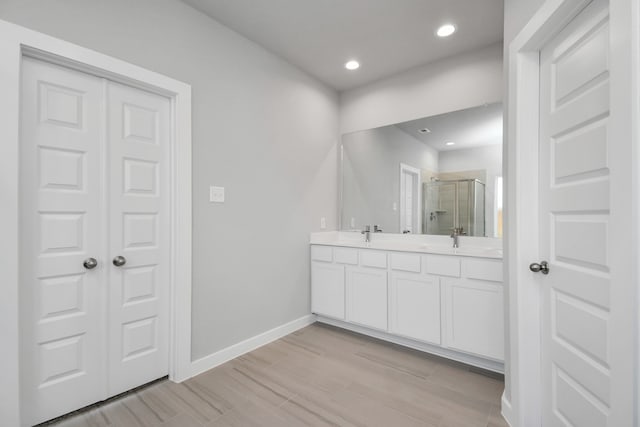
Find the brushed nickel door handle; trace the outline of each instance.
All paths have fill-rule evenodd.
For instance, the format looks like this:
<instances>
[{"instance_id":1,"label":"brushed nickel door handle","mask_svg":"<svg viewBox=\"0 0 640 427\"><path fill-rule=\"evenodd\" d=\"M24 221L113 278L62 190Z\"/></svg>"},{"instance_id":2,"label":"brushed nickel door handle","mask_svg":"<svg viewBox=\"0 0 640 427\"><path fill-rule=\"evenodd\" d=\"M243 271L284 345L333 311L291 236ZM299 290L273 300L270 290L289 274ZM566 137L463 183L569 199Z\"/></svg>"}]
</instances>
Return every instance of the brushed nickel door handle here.
<instances>
[{"instance_id":1,"label":"brushed nickel door handle","mask_svg":"<svg viewBox=\"0 0 640 427\"><path fill-rule=\"evenodd\" d=\"M116 256L113 260L113 265L117 267L120 267L126 264L126 258L122 256Z\"/></svg>"},{"instance_id":2,"label":"brushed nickel door handle","mask_svg":"<svg viewBox=\"0 0 640 427\"><path fill-rule=\"evenodd\" d=\"M543 261L539 263L534 263L530 264L529 269L533 272L538 273L536 272L541 272L546 275L549 274L549 266L547 261Z\"/></svg>"},{"instance_id":3,"label":"brushed nickel door handle","mask_svg":"<svg viewBox=\"0 0 640 427\"><path fill-rule=\"evenodd\" d=\"M96 259L92 257L85 259L83 263L84 268L89 269L87 270L95 269L93 268L97 267L98 263Z\"/></svg>"}]
</instances>

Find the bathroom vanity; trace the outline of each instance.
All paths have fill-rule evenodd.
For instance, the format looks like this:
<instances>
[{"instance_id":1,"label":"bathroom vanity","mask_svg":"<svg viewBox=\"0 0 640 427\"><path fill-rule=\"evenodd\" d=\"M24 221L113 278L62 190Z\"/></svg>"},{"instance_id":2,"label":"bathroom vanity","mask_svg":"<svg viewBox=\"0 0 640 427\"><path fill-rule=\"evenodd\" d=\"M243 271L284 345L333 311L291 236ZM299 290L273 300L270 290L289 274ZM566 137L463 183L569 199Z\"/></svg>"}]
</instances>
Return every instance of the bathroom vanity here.
<instances>
[{"instance_id":1,"label":"bathroom vanity","mask_svg":"<svg viewBox=\"0 0 640 427\"><path fill-rule=\"evenodd\" d=\"M504 372L504 296L502 248L502 104L485 104L479 106L371 129L360 130L343 135L340 150L339 231L311 234L312 312L323 322L497 372Z\"/></svg>"},{"instance_id":2,"label":"bathroom vanity","mask_svg":"<svg viewBox=\"0 0 640 427\"><path fill-rule=\"evenodd\" d=\"M329 232L311 234L311 260L312 312L317 315L319 321L427 352L498 372L504 372L504 295L501 239L463 237L460 248L452 248L450 238L442 236L407 236L377 233L371 242L366 242L358 232Z\"/></svg>"}]
</instances>

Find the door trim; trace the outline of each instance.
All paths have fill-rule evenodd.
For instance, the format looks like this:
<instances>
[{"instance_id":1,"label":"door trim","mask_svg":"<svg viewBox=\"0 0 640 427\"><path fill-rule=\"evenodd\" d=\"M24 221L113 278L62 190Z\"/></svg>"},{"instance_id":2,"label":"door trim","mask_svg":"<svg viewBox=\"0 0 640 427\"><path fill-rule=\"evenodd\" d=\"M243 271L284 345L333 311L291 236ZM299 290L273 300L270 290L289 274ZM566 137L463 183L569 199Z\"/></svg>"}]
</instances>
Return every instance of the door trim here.
<instances>
[{"instance_id":1,"label":"door trim","mask_svg":"<svg viewBox=\"0 0 640 427\"><path fill-rule=\"evenodd\" d=\"M414 206L411 207L412 213L412 221L416 226L412 234L422 234L422 228L423 213L422 204L422 193L421 189L422 185L422 171L418 168L409 165L404 163L400 163L400 210L399 233L402 233L404 228L404 214L407 208L405 202L406 198L404 197L405 187L404 174L407 173L412 174L415 178L415 183L413 186L413 191L417 200Z\"/></svg>"},{"instance_id":2,"label":"door trim","mask_svg":"<svg viewBox=\"0 0 640 427\"><path fill-rule=\"evenodd\" d=\"M591 0L547 0L509 46L507 132L505 148L505 192L506 197L505 236L505 275L508 279L506 315L507 319L506 378L508 391L503 396L503 414L512 426L541 424L541 391L540 325L541 291L526 266L538 257L538 198L529 196L538 193L539 53L549 39L553 37L588 4ZM610 1L610 121L609 140L619 142L610 159L611 166L610 187L618 190L611 193L611 214L609 255L611 260L611 281L612 285L610 330L618 347L626 340L628 348L611 349L612 364L611 379L612 425L626 425L629 415L638 422L638 408L634 408L640 382L638 366L640 321L638 317L639 294L638 285L638 246L640 227L640 174L632 166L640 163L638 145L638 105L640 98L639 86L640 6L633 0ZM627 390L633 390L636 396L629 396ZM629 359L624 352L635 355Z\"/></svg>"},{"instance_id":3,"label":"door trim","mask_svg":"<svg viewBox=\"0 0 640 427\"><path fill-rule=\"evenodd\" d=\"M192 226L191 86L187 84L114 58L5 21L0 20L0 91L3 95L0 99L0 183L0 266L2 277L0 284L0 339L4 349L0 354L0 410L1 417L7 425L20 425L20 407L18 286L19 280L18 258L19 232L19 118L21 65L23 55L34 57L166 96L171 99L172 130L170 154L171 254L169 350L169 378L177 383L191 376L191 274Z\"/></svg>"}]
</instances>

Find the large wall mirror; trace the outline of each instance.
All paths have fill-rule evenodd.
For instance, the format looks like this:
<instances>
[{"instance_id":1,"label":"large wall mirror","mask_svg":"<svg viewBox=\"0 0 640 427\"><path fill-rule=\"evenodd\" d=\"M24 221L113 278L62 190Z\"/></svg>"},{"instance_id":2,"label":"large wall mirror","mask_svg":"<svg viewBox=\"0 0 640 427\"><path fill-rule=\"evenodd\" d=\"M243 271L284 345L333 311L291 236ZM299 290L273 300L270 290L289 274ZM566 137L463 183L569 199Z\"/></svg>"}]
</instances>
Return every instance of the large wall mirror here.
<instances>
[{"instance_id":1,"label":"large wall mirror","mask_svg":"<svg viewBox=\"0 0 640 427\"><path fill-rule=\"evenodd\" d=\"M342 165L340 226L342 230L362 229L366 225L378 225L384 232L447 235L455 228L461 228L464 234L472 236L502 237L502 197L502 104L496 103L343 135L342 140Z\"/></svg>"}]
</instances>

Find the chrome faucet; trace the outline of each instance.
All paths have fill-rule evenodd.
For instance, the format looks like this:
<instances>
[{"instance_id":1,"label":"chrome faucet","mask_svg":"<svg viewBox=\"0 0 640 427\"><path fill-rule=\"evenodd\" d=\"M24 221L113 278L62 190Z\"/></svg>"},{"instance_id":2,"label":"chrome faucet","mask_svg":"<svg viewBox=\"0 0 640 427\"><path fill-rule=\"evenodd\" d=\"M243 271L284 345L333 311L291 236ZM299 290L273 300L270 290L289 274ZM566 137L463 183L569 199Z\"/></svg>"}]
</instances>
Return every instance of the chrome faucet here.
<instances>
[{"instance_id":1,"label":"chrome faucet","mask_svg":"<svg viewBox=\"0 0 640 427\"><path fill-rule=\"evenodd\" d=\"M453 248L458 248L459 246L459 236L462 235L467 234L463 232L463 227L456 227L451 230L453 230L451 235L449 236L454 239L453 240Z\"/></svg>"},{"instance_id":2,"label":"chrome faucet","mask_svg":"<svg viewBox=\"0 0 640 427\"><path fill-rule=\"evenodd\" d=\"M384 231L377 225L372 226L374 227L373 232L376 233L380 233Z\"/></svg>"},{"instance_id":3,"label":"chrome faucet","mask_svg":"<svg viewBox=\"0 0 640 427\"><path fill-rule=\"evenodd\" d=\"M361 231L361 235L362 233L365 237L365 242L369 244L370 240L371 227L370 225L366 225L364 230Z\"/></svg>"}]
</instances>

